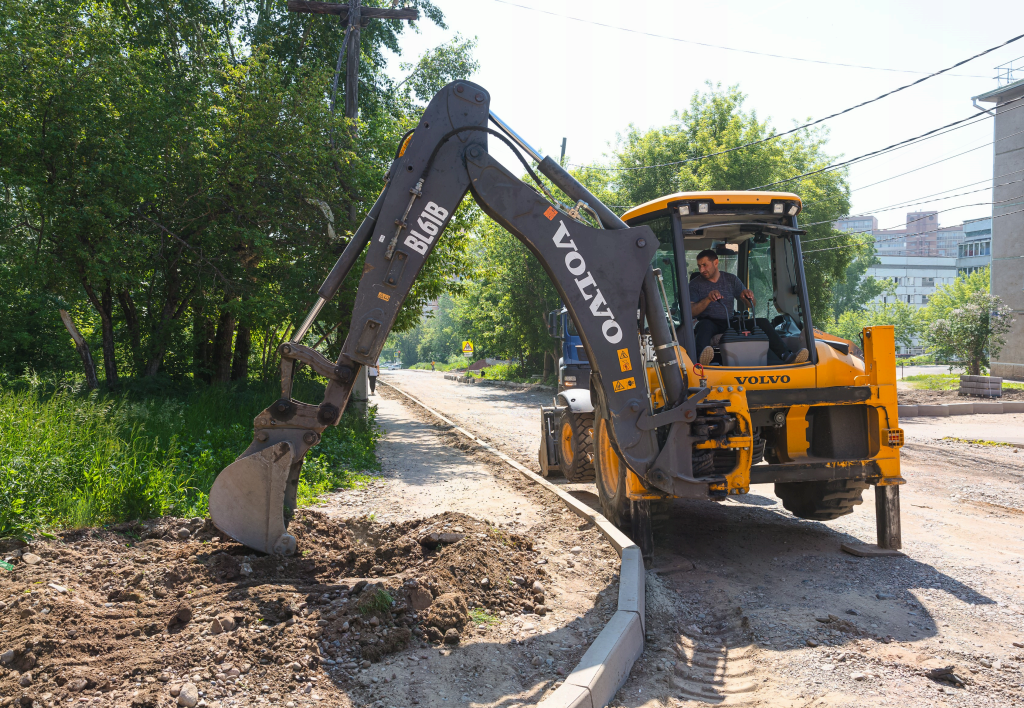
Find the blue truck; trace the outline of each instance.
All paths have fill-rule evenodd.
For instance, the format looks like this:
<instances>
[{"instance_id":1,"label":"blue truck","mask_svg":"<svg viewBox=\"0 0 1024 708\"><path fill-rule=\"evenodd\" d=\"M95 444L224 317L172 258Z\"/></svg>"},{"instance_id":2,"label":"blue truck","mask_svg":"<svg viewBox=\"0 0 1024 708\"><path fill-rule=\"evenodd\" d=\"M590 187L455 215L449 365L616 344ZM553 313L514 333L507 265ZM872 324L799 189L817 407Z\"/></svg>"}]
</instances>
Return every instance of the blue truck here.
<instances>
[{"instance_id":1,"label":"blue truck","mask_svg":"<svg viewBox=\"0 0 1024 708\"><path fill-rule=\"evenodd\" d=\"M552 407L542 407L542 438L539 455L541 473L545 476L560 473L570 482L592 482L595 477L593 432L594 424L594 408L591 401L590 388L591 366L582 341L565 307L548 313L548 334L560 340L560 351L557 392Z\"/></svg>"}]
</instances>

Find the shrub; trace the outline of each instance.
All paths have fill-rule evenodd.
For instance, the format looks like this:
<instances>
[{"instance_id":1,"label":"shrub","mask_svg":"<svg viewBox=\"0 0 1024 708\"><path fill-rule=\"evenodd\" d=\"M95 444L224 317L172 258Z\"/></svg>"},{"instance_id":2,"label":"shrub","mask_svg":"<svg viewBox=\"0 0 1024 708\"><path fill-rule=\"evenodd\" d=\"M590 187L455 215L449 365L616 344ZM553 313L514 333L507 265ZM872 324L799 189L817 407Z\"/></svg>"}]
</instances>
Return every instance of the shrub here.
<instances>
[{"instance_id":1,"label":"shrub","mask_svg":"<svg viewBox=\"0 0 1024 708\"><path fill-rule=\"evenodd\" d=\"M276 395L274 384L194 389L190 392L140 398L132 394L110 395L78 392L74 387L50 387L24 378L18 388L0 389L0 536L25 536L45 527L78 527L171 514L183 516L206 515L209 491L215 478L252 441L252 420ZM371 408L367 416L345 415L339 426L325 430L321 443L307 454L299 489L299 503L308 503L331 488L362 483L366 472L378 469L374 450L381 433ZM314 401L323 390L319 384L300 380L296 388L297 397Z\"/></svg>"}]
</instances>

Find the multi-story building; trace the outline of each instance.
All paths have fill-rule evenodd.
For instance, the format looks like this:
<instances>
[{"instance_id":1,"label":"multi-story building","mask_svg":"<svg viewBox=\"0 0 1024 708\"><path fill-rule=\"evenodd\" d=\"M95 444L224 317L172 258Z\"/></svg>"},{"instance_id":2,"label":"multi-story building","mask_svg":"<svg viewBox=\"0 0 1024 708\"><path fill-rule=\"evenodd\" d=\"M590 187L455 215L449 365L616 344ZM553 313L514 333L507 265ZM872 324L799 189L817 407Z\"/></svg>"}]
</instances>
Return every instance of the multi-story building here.
<instances>
[{"instance_id":1,"label":"multi-story building","mask_svg":"<svg viewBox=\"0 0 1024 708\"><path fill-rule=\"evenodd\" d=\"M994 104L988 112L994 115L993 184L993 208L991 232L991 292L1002 299L1003 303L1013 309L1015 320L1000 354L991 361L991 375L1020 379L1024 379L1024 183L1019 178L1024 166L1024 111L1016 111L1024 97L1024 66L1019 59L997 68L998 88L973 98L975 102Z\"/></svg>"},{"instance_id":2,"label":"multi-story building","mask_svg":"<svg viewBox=\"0 0 1024 708\"><path fill-rule=\"evenodd\" d=\"M938 225L938 212L934 211L908 213L905 227L896 229L879 229L877 218L873 216L859 216L840 220L834 223L834 227L839 231L869 234L874 237L877 256L884 256L956 257L958 253L958 245L966 238L961 225L942 227Z\"/></svg>"},{"instance_id":3,"label":"multi-story building","mask_svg":"<svg viewBox=\"0 0 1024 708\"><path fill-rule=\"evenodd\" d=\"M878 259L879 263L868 268L866 275L892 282L895 287L895 294L880 295L878 300L886 302L897 301L907 303L916 308L927 306L931 296L939 286L953 283L957 276L957 259L953 257L923 256L899 256L883 255L879 252ZM909 348L900 347L898 354L914 356L925 352L916 337Z\"/></svg>"},{"instance_id":4,"label":"multi-story building","mask_svg":"<svg viewBox=\"0 0 1024 708\"><path fill-rule=\"evenodd\" d=\"M964 225L965 239L958 247L957 262L957 275L966 275L987 267L991 267L992 259L991 253L992 239L992 218L984 218L965 221Z\"/></svg>"},{"instance_id":5,"label":"multi-story building","mask_svg":"<svg viewBox=\"0 0 1024 708\"><path fill-rule=\"evenodd\" d=\"M872 216L859 216L842 219L834 223L834 228L840 231L849 232L872 234L878 229L878 221L876 217Z\"/></svg>"}]
</instances>

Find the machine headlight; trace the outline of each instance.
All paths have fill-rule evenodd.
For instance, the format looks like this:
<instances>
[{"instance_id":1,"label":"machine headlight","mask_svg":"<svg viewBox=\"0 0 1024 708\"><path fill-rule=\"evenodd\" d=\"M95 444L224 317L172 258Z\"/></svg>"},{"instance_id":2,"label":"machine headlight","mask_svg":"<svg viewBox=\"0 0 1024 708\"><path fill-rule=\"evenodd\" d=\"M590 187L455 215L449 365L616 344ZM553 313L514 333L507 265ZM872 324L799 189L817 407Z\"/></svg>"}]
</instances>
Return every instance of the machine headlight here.
<instances>
[{"instance_id":1,"label":"machine headlight","mask_svg":"<svg viewBox=\"0 0 1024 708\"><path fill-rule=\"evenodd\" d=\"M699 203L698 206L698 212L702 214L707 213L709 209L709 205L706 203Z\"/></svg>"},{"instance_id":2,"label":"machine headlight","mask_svg":"<svg viewBox=\"0 0 1024 708\"><path fill-rule=\"evenodd\" d=\"M780 203L774 203L773 208L774 214L781 214L783 213L784 205Z\"/></svg>"},{"instance_id":3,"label":"machine headlight","mask_svg":"<svg viewBox=\"0 0 1024 708\"><path fill-rule=\"evenodd\" d=\"M681 216L685 216L689 215L690 211L690 209L688 205L684 205L679 207L679 213Z\"/></svg>"},{"instance_id":4,"label":"machine headlight","mask_svg":"<svg viewBox=\"0 0 1024 708\"><path fill-rule=\"evenodd\" d=\"M574 376L565 376L564 379L564 383L567 385L575 385L576 381L576 377Z\"/></svg>"},{"instance_id":5,"label":"machine headlight","mask_svg":"<svg viewBox=\"0 0 1024 708\"><path fill-rule=\"evenodd\" d=\"M791 205L789 209L788 213L790 216L794 216L797 214L798 210L798 206L796 205Z\"/></svg>"}]
</instances>

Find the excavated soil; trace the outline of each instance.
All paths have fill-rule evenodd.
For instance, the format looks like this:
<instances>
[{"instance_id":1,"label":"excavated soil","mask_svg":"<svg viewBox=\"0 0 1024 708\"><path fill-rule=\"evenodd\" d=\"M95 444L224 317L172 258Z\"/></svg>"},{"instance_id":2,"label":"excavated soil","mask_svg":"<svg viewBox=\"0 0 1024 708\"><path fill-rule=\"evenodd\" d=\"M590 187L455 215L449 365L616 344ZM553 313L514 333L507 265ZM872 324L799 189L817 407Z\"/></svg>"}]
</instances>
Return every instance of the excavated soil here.
<instances>
[{"instance_id":1,"label":"excavated soil","mask_svg":"<svg viewBox=\"0 0 1024 708\"><path fill-rule=\"evenodd\" d=\"M180 704L205 706L325 700L328 705L349 705L344 689L345 677L411 645L426 647L428 642L458 645L469 623L524 612L545 615L544 566L536 565L532 539L460 514L447 513L420 520L386 524L364 517L343 523L309 510L298 512L288 529L298 538L298 555L288 559L260 554L221 537L209 521L167 518L99 530L78 531L29 545L9 540L0 550L14 570L0 572L0 705L50 706L70 702L123 706L167 706ZM338 680L322 681L316 669L327 663Z\"/></svg>"}]
</instances>

